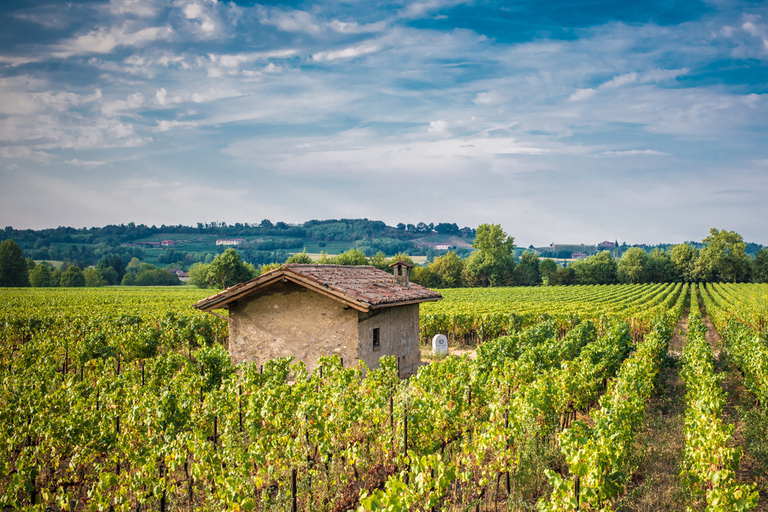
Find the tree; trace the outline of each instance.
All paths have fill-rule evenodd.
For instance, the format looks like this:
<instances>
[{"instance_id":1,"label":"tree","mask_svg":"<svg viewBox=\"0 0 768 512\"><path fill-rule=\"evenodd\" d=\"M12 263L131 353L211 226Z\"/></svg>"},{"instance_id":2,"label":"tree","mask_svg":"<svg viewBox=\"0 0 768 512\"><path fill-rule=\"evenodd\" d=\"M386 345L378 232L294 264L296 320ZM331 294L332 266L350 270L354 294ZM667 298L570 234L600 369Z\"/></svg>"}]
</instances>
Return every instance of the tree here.
<instances>
[{"instance_id":1,"label":"tree","mask_svg":"<svg viewBox=\"0 0 768 512\"><path fill-rule=\"evenodd\" d=\"M584 260L574 262L571 266L574 272L574 280L575 284L613 284L617 282L617 263L612 257L609 251L603 251Z\"/></svg>"},{"instance_id":2,"label":"tree","mask_svg":"<svg viewBox=\"0 0 768 512\"><path fill-rule=\"evenodd\" d=\"M369 258L369 263L376 268L380 270L388 270L389 261L386 256L382 251L379 251Z\"/></svg>"},{"instance_id":3,"label":"tree","mask_svg":"<svg viewBox=\"0 0 768 512\"><path fill-rule=\"evenodd\" d=\"M63 272L61 269L56 269L51 273L52 285L53 287L57 287L61 286L61 280Z\"/></svg>"},{"instance_id":4,"label":"tree","mask_svg":"<svg viewBox=\"0 0 768 512\"><path fill-rule=\"evenodd\" d=\"M247 281L259 275L253 265L245 263L235 249L229 248L214 259L210 265L208 271L208 282L218 288L227 288L239 283Z\"/></svg>"},{"instance_id":5,"label":"tree","mask_svg":"<svg viewBox=\"0 0 768 512\"><path fill-rule=\"evenodd\" d=\"M107 284L112 285L120 283L126 271L125 265L121 256L117 254L109 254L103 256L96 266L99 269L107 283Z\"/></svg>"},{"instance_id":6,"label":"tree","mask_svg":"<svg viewBox=\"0 0 768 512\"><path fill-rule=\"evenodd\" d=\"M86 283L85 277L82 270L78 266L73 264L63 271L61 278L60 287L84 287Z\"/></svg>"},{"instance_id":7,"label":"tree","mask_svg":"<svg viewBox=\"0 0 768 512\"><path fill-rule=\"evenodd\" d=\"M35 268L30 271L29 276L30 282L33 287L51 287L55 286L53 280L51 268L48 264L42 263L35 266Z\"/></svg>"},{"instance_id":8,"label":"tree","mask_svg":"<svg viewBox=\"0 0 768 512\"><path fill-rule=\"evenodd\" d=\"M96 268L89 267L84 270L83 273L85 281L85 286L90 287L98 287L107 285L107 281L105 280L100 270Z\"/></svg>"},{"instance_id":9,"label":"tree","mask_svg":"<svg viewBox=\"0 0 768 512\"><path fill-rule=\"evenodd\" d=\"M414 283L418 284L425 287L432 288L440 287L441 283L440 276L434 272L430 266L426 267L415 267L411 270L409 280Z\"/></svg>"},{"instance_id":10,"label":"tree","mask_svg":"<svg viewBox=\"0 0 768 512\"><path fill-rule=\"evenodd\" d=\"M176 275L164 269L160 269L153 265L148 263L141 263L137 266L129 266L128 270L121 281L121 285L128 286L165 286L180 285L181 283Z\"/></svg>"},{"instance_id":11,"label":"tree","mask_svg":"<svg viewBox=\"0 0 768 512\"><path fill-rule=\"evenodd\" d=\"M743 282L749 280L750 262L745 250L746 246L740 234L733 231L720 230L712 227L708 236L701 241L706 245L700 252L700 263L708 281Z\"/></svg>"},{"instance_id":12,"label":"tree","mask_svg":"<svg viewBox=\"0 0 768 512\"><path fill-rule=\"evenodd\" d=\"M22 249L11 239L5 239L0 245L0 287L22 287L29 286L29 271L27 262L24 258Z\"/></svg>"},{"instance_id":13,"label":"tree","mask_svg":"<svg viewBox=\"0 0 768 512\"><path fill-rule=\"evenodd\" d=\"M432 286L448 288L459 287L462 285L462 275L464 271L464 261L459 258L455 251L451 251L443 256L436 257L428 268L438 277L438 283Z\"/></svg>"},{"instance_id":14,"label":"tree","mask_svg":"<svg viewBox=\"0 0 768 512\"><path fill-rule=\"evenodd\" d=\"M539 271L541 275L543 283L546 285L551 285L551 278L554 273L557 272L560 267L553 259L547 258L539 262Z\"/></svg>"},{"instance_id":15,"label":"tree","mask_svg":"<svg viewBox=\"0 0 768 512\"><path fill-rule=\"evenodd\" d=\"M565 268L559 267L554 273L550 275L549 280L549 284L553 286L557 286L570 285L574 284L575 278L575 274L574 270L570 267Z\"/></svg>"},{"instance_id":16,"label":"tree","mask_svg":"<svg viewBox=\"0 0 768 512\"><path fill-rule=\"evenodd\" d=\"M679 281L679 277L674 264L669 253L663 250L656 248L648 256L646 276L646 282L659 283L665 283Z\"/></svg>"},{"instance_id":17,"label":"tree","mask_svg":"<svg viewBox=\"0 0 768 512\"><path fill-rule=\"evenodd\" d=\"M296 253L290 256L285 262L287 264L293 264L291 263L300 264L309 264L313 263L311 258L306 252L305 248L304 251L300 253Z\"/></svg>"},{"instance_id":18,"label":"tree","mask_svg":"<svg viewBox=\"0 0 768 512\"><path fill-rule=\"evenodd\" d=\"M206 288L210 286L207 281L208 271L209 265L201 262L198 262L193 264L190 268L188 273L189 277L189 282L193 285L199 288Z\"/></svg>"},{"instance_id":19,"label":"tree","mask_svg":"<svg viewBox=\"0 0 768 512\"><path fill-rule=\"evenodd\" d=\"M507 235L498 224L481 224L476 231L477 235L473 246L476 250L468 259L465 275L467 283L473 286L509 286L513 284L513 273L515 265L513 258L514 244L514 238Z\"/></svg>"},{"instance_id":20,"label":"tree","mask_svg":"<svg viewBox=\"0 0 768 512\"><path fill-rule=\"evenodd\" d=\"M752 277L754 282L761 283L768 283L768 248L764 247L757 251L753 264Z\"/></svg>"},{"instance_id":21,"label":"tree","mask_svg":"<svg viewBox=\"0 0 768 512\"><path fill-rule=\"evenodd\" d=\"M648 267L649 259L645 250L638 247L632 247L626 251L619 261L617 271L619 282L633 284L648 282Z\"/></svg>"},{"instance_id":22,"label":"tree","mask_svg":"<svg viewBox=\"0 0 768 512\"><path fill-rule=\"evenodd\" d=\"M539 265L539 258L537 254L533 252L524 252L521 257L519 263L514 269L515 283L520 286L536 286L541 285L542 281Z\"/></svg>"},{"instance_id":23,"label":"tree","mask_svg":"<svg viewBox=\"0 0 768 512\"><path fill-rule=\"evenodd\" d=\"M688 243L683 243L672 247L670 251L671 262L675 268L675 274L682 282L694 282L698 281L702 278L697 271L697 263L699 256L699 251Z\"/></svg>"}]
</instances>

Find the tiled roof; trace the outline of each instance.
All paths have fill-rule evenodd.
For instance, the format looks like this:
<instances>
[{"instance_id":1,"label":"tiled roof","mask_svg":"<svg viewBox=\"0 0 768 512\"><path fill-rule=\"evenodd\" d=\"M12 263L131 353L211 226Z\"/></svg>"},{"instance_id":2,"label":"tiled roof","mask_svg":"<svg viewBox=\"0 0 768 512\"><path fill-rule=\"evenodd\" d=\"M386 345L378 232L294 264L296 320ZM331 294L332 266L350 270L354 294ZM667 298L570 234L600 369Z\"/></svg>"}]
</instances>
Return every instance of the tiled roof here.
<instances>
[{"instance_id":1,"label":"tiled roof","mask_svg":"<svg viewBox=\"0 0 768 512\"><path fill-rule=\"evenodd\" d=\"M204 311L220 308L233 301L245 297L279 281L291 281L336 299L356 309L363 311L384 307L438 300L442 298L439 293L413 283L404 286L397 284L391 274L371 266L360 266L305 264L288 264L248 281L229 288L215 295L198 302L195 307Z\"/></svg>"}]
</instances>

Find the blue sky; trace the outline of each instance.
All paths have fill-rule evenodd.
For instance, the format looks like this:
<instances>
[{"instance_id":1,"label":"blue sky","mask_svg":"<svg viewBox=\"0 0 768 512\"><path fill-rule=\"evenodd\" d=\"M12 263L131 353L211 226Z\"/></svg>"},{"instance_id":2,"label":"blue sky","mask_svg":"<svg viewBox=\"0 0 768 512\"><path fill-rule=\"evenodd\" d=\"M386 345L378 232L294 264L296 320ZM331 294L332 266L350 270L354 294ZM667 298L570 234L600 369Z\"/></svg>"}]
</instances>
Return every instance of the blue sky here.
<instances>
[{"instance_id":1,"label":"blue sky","mask_svg":"<svg viewBox=\"0 0 768 512\"><path fill-rule=\"evenodd\" d=\"M389 223L454 222L464 227L497 222L522 245L611 240L653 243L703 239L711 227L738 231L748 240L768 244L768 6L764 2L698 1L527 1L511 2L440 0L413 2L230 3L207 0L134 0L57 2L5 0L0 13L0 224L21 228L102 226L110 223L193 224L199 221L252 222L366 217Z\"/></svg>"}]
</instances>

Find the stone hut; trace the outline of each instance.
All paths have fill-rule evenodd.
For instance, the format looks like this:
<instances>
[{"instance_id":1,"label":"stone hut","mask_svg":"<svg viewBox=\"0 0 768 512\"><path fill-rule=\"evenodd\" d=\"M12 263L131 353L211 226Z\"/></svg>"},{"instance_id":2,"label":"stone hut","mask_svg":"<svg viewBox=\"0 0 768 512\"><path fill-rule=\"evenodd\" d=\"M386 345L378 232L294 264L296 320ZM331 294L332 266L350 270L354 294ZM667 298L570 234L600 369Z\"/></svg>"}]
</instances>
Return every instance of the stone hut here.
<instances>
[{"instance_id":1,"label":"stone hut","mask_svg":"<svg viewBox=\"0 0 768 512\"><path fill-rule=\"evenodd\" d=\"M198 302L194 307L207 313L220 308L229 309L229 350L234 364L249 361L261 364L269 359L293 355L296 360L304 362L310 371L315 369L319 356L338 354L347 367L362 359L371 370L379 367L379 358L383 356L397 356L402 376L415 373L420 363L419 336L419 303L440 300L442 296L434 291L409 282L410 264L400 260L392 264L394 275L370 266L356 266L305 264L288 264Z\"/></svg>"}]
</instances>

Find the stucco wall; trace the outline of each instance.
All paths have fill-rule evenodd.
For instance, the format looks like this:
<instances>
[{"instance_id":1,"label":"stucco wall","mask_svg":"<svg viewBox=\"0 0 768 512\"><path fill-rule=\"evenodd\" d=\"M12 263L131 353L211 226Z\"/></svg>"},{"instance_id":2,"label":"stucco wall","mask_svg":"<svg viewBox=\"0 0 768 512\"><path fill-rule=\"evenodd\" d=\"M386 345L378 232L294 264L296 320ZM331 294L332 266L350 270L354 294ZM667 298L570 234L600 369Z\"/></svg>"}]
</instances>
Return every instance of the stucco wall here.
<instances>
[{"instance_id":1,"label":"stucco wall","mask_svg":"<svg viewBox=\"0 0 768 512\"><path fill-rule=\"evenodd\" d=\"M315 369L319 356L336 354L344 359L345 367L354 364L359 357L358 346L358 310L346 309L342 303L296 284L288 282L273 285L256 295L230 305L229 348L234 364L249 360L261 364L269 359L291 355L305 363L310 371Z\"/></svg>"},{"instance_id":2,"label":"stucco wall","mask_svg":"<svg viewBox=\"0 0 768 512\"><path fill-rule=\"evenodd\" d=\"M396 355L399 359L402 377L416 372L420 363L419 335L419 304L382 308L379 313L359 323L359 331L358 336L360 347L359 358L363 360L370 369L379 369L379 358L386 355ZM380 346L378 350L373 349L373 328L380 328ZM359 317L364 318L371 313L359 313Z\"/></svg>"}]
</instances>

